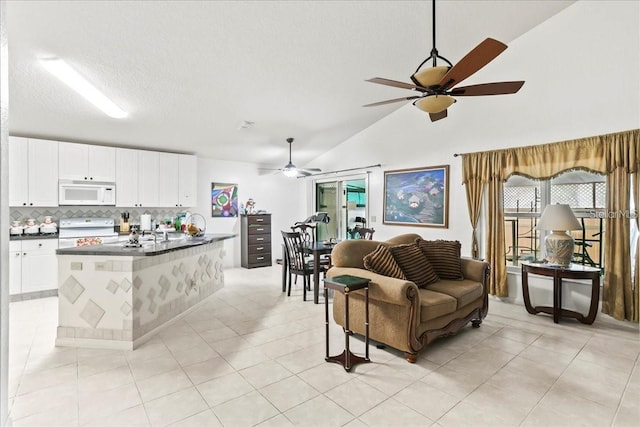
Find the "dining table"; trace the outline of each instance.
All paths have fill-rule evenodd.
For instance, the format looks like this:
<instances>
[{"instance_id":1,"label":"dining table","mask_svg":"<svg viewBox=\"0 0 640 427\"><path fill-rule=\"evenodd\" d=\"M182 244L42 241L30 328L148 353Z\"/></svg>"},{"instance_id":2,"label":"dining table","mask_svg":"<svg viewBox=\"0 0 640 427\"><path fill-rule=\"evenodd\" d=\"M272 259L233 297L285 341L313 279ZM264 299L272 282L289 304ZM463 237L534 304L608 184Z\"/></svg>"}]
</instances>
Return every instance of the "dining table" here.
<instances>
[{"instance_id":1,"label":"dining table","mask_svg":"<svg viewBox=\"0 0 640 427\"><path fill-rule=\"evenodd\" d=\"M337 242L327 242L319 241L317 242L308 242L304 243L303 248L304 253L312 255L313 259L313 300L315 304L319 304L320 274L320 260L323 255L330 255ZM287 262L287 258L283 250L282 275L282 290L284 293L286 286L286 279L288 267Z\"/></svg>"}]
</instances>

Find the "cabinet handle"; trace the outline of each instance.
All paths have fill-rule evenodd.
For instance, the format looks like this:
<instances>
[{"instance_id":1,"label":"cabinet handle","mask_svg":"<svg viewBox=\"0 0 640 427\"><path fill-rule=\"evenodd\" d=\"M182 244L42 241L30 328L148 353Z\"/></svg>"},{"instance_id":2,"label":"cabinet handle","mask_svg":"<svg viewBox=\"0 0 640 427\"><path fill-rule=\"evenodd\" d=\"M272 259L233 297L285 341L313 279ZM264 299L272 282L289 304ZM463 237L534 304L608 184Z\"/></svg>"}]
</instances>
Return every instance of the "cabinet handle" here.
<instances>
[{"instance_id":1,"label":"cabinet handle","mask_svg":"<svg viewBox=\"0 0 640 427\"><path fill-rule=\"evenodd\" d=\"M88 178L91 180L93 180L93 177Z\"/></svg>"},{"instance_id":2,"label":"cabinet handle","mask_svg":"<svg viewBox=\"0 0 640 427\"><path fill-rule=\"evenodd\" d=\"M256 250L264 250L264 247L257 247Z\"/></svg>"},{"instance_id":3,"label":"cabinet handle","mask_svg":"<svg viewBox=\"0 0 640 427\"><path fill-rule=\"evenodd\" d=\"M19 257L21 254L18 252L16 252L15 255L17 257Z\"/></svg>"},{"instance_id":4,"label":"cabinet handle","mask_svg":"<svg viewBox=\"0 0 640 427\"><path fill-rule=\"evenodd\" d=\"M263 219L261 218L256 218L256 222L263 222Z\"/></svg>"},{"instance_id":5,"label":"cabinet handle","mask_svg":"<svg viewBox=\"0 0 640 427\"><path fill-rule=\"evenodd\" d=\"M256 231L262 231L265 229L263 228L256 228Z\"/></svg>"},{"instance_id":6,"label":"cabinet handle","mask_svg":"<svg viewBox=\"0 0 640 427\"><path fill-rule=\"evenodd\" d=\"M27 254L28 253L23 253L23 256L26 256Z\"/></svg>"},{"instance_id":7,"label":"cabinet handle","mask_svg":"<svg viewBox=\"0 0 640 427\"><path fill-rule=\"evenodd\" d=\"M256 257L256 260L264 260L264 257Z\"/></svg>"},{"instance_id":8,"label":"cabinet handle","mask_svg":"<svg viewBox=\"0 0 640 427\"><path fill-rule=\"evenodd\" d=\"M23 206L26 206L28 204L25 202L23 202Z\"/></svg>"},{"instance_id":9,"label":"cabinet handle","mask_svg":"<svg viewBox=\"0 0 640 427\"><path fill-rule=\"evenodd\" d=\"M41 247L42 247L42 243L39 243L38 246Z\"/></svg>"},{"instance_id":10,"label":"cabinet handle","mask_svg":"<svg viewBox=\"0 0 640 427\"><path fill-rule=\"evenodd\" d=\"M84 179L85 180L87 180L89 178L85 176Z\"/></svg>"},{"instance_id":11,"label":"cabinet handle","mask_svg":"<svg viewBox=\"0 0 640 427\"><path fill-rule=\"evenodd\" d=\"M256 238L256 241L262 241L265 239L263 238Z\"/></svg>"},{"instance_id":12,"label":"cabinet handle","mask_svg":"<svg viewBox=\"0 0 640 427\"><path fill-rule=\"evenodd\" d=\"M31 203L29 203L30 206L34 206L33 205L32 201Z\"/></svg>"}]
</instances>

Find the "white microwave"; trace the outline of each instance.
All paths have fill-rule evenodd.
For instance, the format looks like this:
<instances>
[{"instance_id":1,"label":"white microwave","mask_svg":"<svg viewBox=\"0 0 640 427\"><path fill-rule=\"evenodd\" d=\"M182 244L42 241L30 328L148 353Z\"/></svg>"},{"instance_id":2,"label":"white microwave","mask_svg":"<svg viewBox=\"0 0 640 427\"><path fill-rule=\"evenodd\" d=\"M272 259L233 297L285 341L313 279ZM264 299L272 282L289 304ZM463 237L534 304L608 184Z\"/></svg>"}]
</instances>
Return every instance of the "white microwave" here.
<instances>
[{"instance_id":1,"label":"white microwave","mask_svg":"<svg viewBox=\"0 0 640 427\"><path fill-rule=\"evenodd\" d=\"M115 206L115 184L108 182L91 182L64 180L59 180L59 205L110 205Z\"/></svg>"}]
</instances>

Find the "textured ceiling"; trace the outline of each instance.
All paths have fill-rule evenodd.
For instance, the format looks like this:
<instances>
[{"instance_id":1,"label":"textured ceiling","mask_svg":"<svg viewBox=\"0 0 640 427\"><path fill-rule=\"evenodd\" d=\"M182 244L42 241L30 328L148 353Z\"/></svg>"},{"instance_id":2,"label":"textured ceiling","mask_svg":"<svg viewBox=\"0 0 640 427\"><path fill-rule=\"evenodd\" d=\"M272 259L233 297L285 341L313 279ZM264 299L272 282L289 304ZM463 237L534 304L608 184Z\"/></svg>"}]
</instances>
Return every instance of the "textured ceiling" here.
<instances>
[{"instance_id":1,"label":"textured ceiling","mask_svg":"<svg viewBox=\"0 0 640 427\"><path fill-rule=\"evenodd\" d=\"M279 167L286 164L289 150L285 138L294 136L293 161L300 166L394 111L404 103L366 109L360 105L411 94L407 91L368 83L363 80L377 76L406 81L431 49L431 3L426 1L44 1L7 1L10 83L9 129L11 134L44 138L193 153L210 158L245 161ZM437 46L440 53L454 63L487 36L508 43L563 9L574 1L459 1L450 0L437 2ZM129 114L125 120L110 119L47 73L38 62L38 57L62 57ZM476 75L481 82L492 81L491 63ZM237 129L244 119L256 123L248 129ZM425 126L435 126L425 117Z\"/></svg>"}]
</instances>

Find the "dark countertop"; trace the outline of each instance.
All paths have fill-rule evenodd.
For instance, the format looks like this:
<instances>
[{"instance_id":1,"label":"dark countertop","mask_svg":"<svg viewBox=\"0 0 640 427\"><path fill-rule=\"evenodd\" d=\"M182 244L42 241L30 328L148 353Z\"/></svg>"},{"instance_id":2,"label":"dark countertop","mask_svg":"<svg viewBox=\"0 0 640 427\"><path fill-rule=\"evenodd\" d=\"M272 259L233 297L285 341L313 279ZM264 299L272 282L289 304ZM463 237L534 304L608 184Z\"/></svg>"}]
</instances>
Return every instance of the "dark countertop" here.
<instances>
[{"instance_id":1,"label":"dark countertop","mask_svg":"<svg viewBox=\"0 0 640 427\"><path fill-rule=\"evenodd\" d=\"M10 240L12 241L17 240L19 241L24 240L45 239L58 239L58 233L53 233L55 234L30 234L14 235L10 235Z\"/></svg>"},{"instance_id":2,"label":"dark countertop","mask_svg":"<svg viewBox=\"0 0 640 427\"><path fill-rule=\"evenodd\" d=\"M56 249L56 255L84 255L117 256L153 256L201 245L229 239L236 237L236 234L207 234L203 236L195 238L184 238L162 242L158 241L155 245L152 241L142 241L143 247L124 247L124 242L78 247Z\"/></svg>"}]
</instances>

